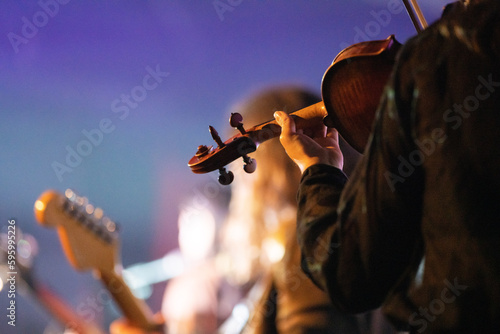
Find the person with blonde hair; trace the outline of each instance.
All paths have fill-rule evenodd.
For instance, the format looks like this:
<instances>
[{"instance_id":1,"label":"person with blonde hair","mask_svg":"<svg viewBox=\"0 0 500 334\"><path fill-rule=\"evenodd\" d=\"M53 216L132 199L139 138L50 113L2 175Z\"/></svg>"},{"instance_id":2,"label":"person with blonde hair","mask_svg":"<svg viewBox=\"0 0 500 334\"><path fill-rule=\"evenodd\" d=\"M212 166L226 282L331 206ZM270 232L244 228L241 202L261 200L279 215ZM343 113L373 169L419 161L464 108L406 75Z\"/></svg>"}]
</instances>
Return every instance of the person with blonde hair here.
<instances>
[{"instance_id":1,"label":"person with blonde hair","mask_svg":"<svg viewBox=\"0 0 500 334\"><path fill-rule=\"evenodd\" d=\"M300 170L286 154L278 139L274 138L261 144L255 152L249 155L258 162L255 173L236 175L231 187L232 192L227 222L223 228L222 248L229 254L231 259L228 274L236 283L241 285L258 282L263 291L259 298L253 301L249 319L242 333L360 333L357 317L341 314L334 310L327 295L312 283L300 269L300 253L295 231L297 203L296 194L301 176ZM245 99L233 108L233 112L239 112L243 117L243 123L250 127L271 120L276 109L292 112L320 101L319 97L302 88L286 86L280 86L262 90Z\"/></svg>"}]
</instances>

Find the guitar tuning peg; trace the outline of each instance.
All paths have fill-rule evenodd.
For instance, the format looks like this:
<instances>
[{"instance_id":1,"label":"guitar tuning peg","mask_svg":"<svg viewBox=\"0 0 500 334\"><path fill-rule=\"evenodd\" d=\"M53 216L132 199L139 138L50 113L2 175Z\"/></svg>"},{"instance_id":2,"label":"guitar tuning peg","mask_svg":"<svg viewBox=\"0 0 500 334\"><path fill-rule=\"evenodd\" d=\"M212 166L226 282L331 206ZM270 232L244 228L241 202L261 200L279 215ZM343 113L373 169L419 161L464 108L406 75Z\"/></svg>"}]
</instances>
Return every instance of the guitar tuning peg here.
<instances>
[{"instance_id":1,"label":"guitar tuning peg","mask_svg":"<svg viewBox=\"0 0 500 334\"><path fill-rule=\"evenodd\" d=\"M220 170L219 168L219 176L218 180L220 184L224 185L228 185L231 184L234 179L234 175L231 171L227 172L225 168L221 168Z\"/></svg>"},{"instance_id":2,"label":"guitar tuning peg","mask_svg":"<svg viewBox=\"0 0 500 334\"><path fill-rule=\"evenodd\" d=\"M87 198L85 197L79 196L75 194L72 201L80 208L83 208L89 203Z\"/></svg>"},{"instance_id":3,"label":"guitar tuning peg","mask_svg":"<svg viewBox=\"0 0 500 334\"><path fill-rule=\"evenodd\" d=\"M107 217L105 217L104 221L103 219L103 224L107 231L110 232L114 232L118 230L118 225L113 221Z\"/></svg>"},{"instance_id":4,"label":"guitar tuning peg","mask_svg":"<svg viewBox=\"0 0 500 334\"><path fill-rule=\"evenodd\" d=\"M243 158L244 163L245 163L243 168L246 173L252 173L256 170L257 166L257 163L255 159L251 158L246 155L244 155Z\"/></svg>"},{"instance_id":5,"label":"guitar tuning peg","mask_svg":"<svg viewBox=\"0 0 500 334\"><path fill-rule=\"evenodd\" d=\"M104 213L102 209L98 207L96 207L93 213L93 214L96 219L100 219L102 218Z\"/></svg>"},{"instance_id":6,"label":"guitar tuning peg","mask_svg":"<svg viewBox=\"0 0 500 334\"><path fill-rule=\"evenodd\" d=\"M93 213L95 209L95 207L91 204L87 204L85 207L85 212L89 215L93 214Z\"/></svg>"},{"instance_id":7,"label":"guitar tuning peg","mask_svg":"<svg viewBox=\"0 0 500 334\"><path fill-rule=\"evenodd\" d=\"M246 134L246 132L243 126L242 119L243 121L243 118L241 114L237 113L231 113L230 120L229 119L230 125L231 127L236 128L239 130L242 135Z\"/></svg>"},{"instance_id":8,"label":"guitar tuning peg","mask_svg":"<svg viewBox=\"0 0 500 334\"><path fill-rule=\"evenodd\" d=\"M73 190L68 188L67 190L66 188L65 195L69 200L73 200L74 199L76 195L74 191Z\"/></svg>"}]
</instances>

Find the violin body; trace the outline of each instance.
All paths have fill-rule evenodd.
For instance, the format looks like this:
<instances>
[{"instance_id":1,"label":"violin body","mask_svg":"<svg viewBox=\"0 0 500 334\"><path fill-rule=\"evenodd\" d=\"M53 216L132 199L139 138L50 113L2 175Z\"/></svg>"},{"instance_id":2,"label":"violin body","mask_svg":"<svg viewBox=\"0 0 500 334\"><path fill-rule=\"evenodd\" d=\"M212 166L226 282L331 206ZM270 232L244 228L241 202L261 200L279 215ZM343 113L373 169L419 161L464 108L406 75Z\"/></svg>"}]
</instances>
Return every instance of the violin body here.
<instances>
[{"instance_id":1,"label":"violin body","mask_svg":"<svg viewBox=\"0 0 500 334\"><path fill-rule=\"evenodd\" d=\"M396 55L401 46L392 35L384 40L357 43L345 49L339 53L325 73L322 80L322 101L310 106L291 113L296 122L297 128L306 129L323 124L337 129L342 137L355 149L359 152L363 152L371 132L372 125L380 100L396 59ZM223 143L211 126L210 131L217 144L216 148L200 145L195 155L190 160L188 165L195 174L207 173L217 169L222 173L226 173L224 166L242 156L246 164L250 159L246 156L257 149L259 144L269 139L277 137L281 134L281 129L274 119L246 130L240 122L241 116L236 117L238 121L234 120L234 114L232 114L230 124L241 132ZM244 168L248 173L252 171L256 168Z\"/></svg>"},{"instance_id":2,"label":"violin body","mask_svg":"<svg viewBox=\"0 0 500 334\"><path fill-rule=\"evenodd\" d=\"M355 149L359 152L363 152L369 137L377 108L394 64L396 55L401 46L392 35L385 40L365 42L355 44L345 49L338 54L324 75L322 83L322 98L329 115L323 120L326 126L336 128L341 136Z\"/></svg>"}]
</instances>

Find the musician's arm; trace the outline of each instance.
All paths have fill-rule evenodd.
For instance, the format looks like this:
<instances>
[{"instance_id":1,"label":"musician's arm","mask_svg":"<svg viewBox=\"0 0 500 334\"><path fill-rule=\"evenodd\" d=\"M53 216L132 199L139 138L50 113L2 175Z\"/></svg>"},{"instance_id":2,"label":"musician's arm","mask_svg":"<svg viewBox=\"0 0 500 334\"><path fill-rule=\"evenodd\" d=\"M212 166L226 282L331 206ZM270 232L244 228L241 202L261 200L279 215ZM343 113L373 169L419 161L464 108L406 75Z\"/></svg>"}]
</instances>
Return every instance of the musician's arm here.
<instances>
[{"instance_id":1,"label":"musician's arm","mask_svg":"<svg viewBox=\"0 0 500 334\"><path fill-rule=\"evenodd\" d=\"M410 127L413 92L410 78L400 76L396 73L392 87L385 92L372 137L362 158L350 180L346 183L347 179L339 169L325 165L313 165L304 173L298 196L298 237L303 253L303 265L305 270L320 287L328 291L334 304L343 311L361 312L378 307L412 261L419 241L419 215L421 190L419 186L421 174L418 168L402 182L398 177L400 165L399 157L406 157L413 148Z\"/></svg>"}]
</instances>

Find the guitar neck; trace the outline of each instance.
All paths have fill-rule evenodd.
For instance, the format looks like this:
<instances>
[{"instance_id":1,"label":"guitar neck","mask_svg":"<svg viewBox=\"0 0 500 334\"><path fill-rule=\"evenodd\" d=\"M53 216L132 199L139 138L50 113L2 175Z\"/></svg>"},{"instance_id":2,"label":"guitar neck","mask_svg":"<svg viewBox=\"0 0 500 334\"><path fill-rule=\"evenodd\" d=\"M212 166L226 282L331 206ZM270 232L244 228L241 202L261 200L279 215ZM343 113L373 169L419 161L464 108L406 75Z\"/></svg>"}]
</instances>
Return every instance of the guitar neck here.
<instances>
[{"instance_id":1,"label":"guitar neck","mask_svg":"<svg viewBox=\"0 0 500 334\"><path fill-rule=\"evenodd\" d=\"M103 270L98 272L98 276L111 294L116 303L118 304L124 315L131 323L140 328L148 331L157 330L161 331L162 325L154 321L152 312L145 302L135 297L121 276L114 271L107 271Z\"/></svg>"}]
</instances>

